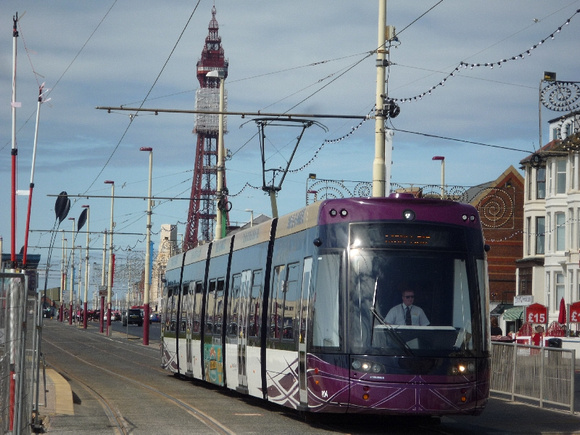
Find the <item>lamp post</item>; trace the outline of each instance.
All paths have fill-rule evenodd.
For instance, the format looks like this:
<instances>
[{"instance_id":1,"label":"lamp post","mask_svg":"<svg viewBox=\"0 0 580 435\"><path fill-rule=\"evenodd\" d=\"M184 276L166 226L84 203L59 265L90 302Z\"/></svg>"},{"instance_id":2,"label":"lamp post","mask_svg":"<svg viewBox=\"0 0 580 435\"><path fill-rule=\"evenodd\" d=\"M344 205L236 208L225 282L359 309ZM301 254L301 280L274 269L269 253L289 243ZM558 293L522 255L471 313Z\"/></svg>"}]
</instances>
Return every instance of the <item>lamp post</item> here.
<instances>
[{"instance_id":1,"label":"lamp post","mask_svg":"<svg viewBox=\"0 0 580 435\"><path fill-rule=\"evenodd\" d=\"M437 160L441 161L441 199L445 199L446 198L445 191L445 157L443 156L435 156L431 159L433 160Z\"/></svg>"},{"instance_id":2,"label":"lamp post","mask_svg":"<svg viewBox=\"0 0 580 435\"><path fill-rule=\"evenodd\" d=\"M101 285L99 288L99 314L99 325L100 333L104 333L104 324L103 320L104 310L104 295L103 293L106 289L106 271L107 237L107 231L105 228L103 238L103 251L102 262Z\"/></svg>"},{"instance_id":3,"label":"lamp post","mask_svg":"<svg viewBox=\"0 0 580 435\"><path fill-rule=\"evenodd\" d=\"M251 217L250 223L250 227L253 227L254 216L253 211L252 209L245 209L245 212L249 212L250 214L250 219Z\"/></svg>"},{"instance_id":4,"label":"lamp post","mask_svg":"<svg viewBox=\"0 0 580 435\"><path fill-rule=\"evenodd\" d=\"M224 118L225 94L224 88L226 71L223 69L217 69L211 71L206 74L206 77L215 77L219 78L219 109L218 144L217 178L217 198L218 204L216 216L216 221L215 239L220 239L224 237L226 232L225 223L225 216L224 209L225 205L222 204L224 186L225 170L225 156L224 141L223 137L224 133Z\"/></svg>"},{"instance_id":5,"label":"lamp post","mask_svg":"<svg viewBox=\"0 0 580 435\"><path fill-rule=\"evenodd\" d=\"M83 328L87 330L88 308L88 302L87 304L89 281L89 234L89 227L90 209L90 205L83 205L82 208L86 209L87 213L87 217L86 222L87 226L86 231L86 243L85 266L85 284L84 288L83 309Z\"/></svg>"},{"instance_id":6,"label":"lamp post","mask_svg":"<svg viewBox=\"0 0 580 435\"><path fill-rule=\"evenodd\" d=\"M72 325L73 317L73 309L74 287L74 282L75 276L74 272L75 268L74 262L75 236L75 230L76 232L75 223L76 219L71 217L67 219L72 220L72 237L73 241L71 247L71 262L70 288L69 319L69 325Z\"/></svg>"},{"instance_id":7,"label":"lamp post","mask_svg":"<svg viewBox=\"0 0 580 435\"><path fill-rule=\"evenodd\" d=\"M66 255L66 248L67 240L65 237L65 233L62 229L62 252L61 267L60 304L58 317L60 322L63 323L64 313L64 292L66 288L66 274L67 270Z\"/></svg>"},{"instance_id":8,"label":"lamp post","mask_svg":"<svg viewBox=\"0 0 580 435\"><path fill-rule=\"evenodd\" d=\"M106 310L107 316L106 331L106 335L110 337L111 331L111 303L113 280L113 239L114 217L114 194L115 188L114 181L110 180L107 180L103 183L111 185L111 204L110 227L110 239L108 273L107 296L107 305Z\"/></svg>"},{"instance_id":9,"label":"lamp post","mask_svg":"<svg viewBox=\"0 0 580 435\"><path fill-rule=\"evenodd\" d=\"M149 345L149 328L150 306L149 298L150 296L150 288L151 282L150 278L151 272L150 267L151 235L152 193L152 173L153 149L150 147L141 147L139 151L144 151L149 153L148 197L146 235L145 269L144 284L144 293L143 304L144 312L143 335L143 345Z\"/></svg>"}]
</instances>

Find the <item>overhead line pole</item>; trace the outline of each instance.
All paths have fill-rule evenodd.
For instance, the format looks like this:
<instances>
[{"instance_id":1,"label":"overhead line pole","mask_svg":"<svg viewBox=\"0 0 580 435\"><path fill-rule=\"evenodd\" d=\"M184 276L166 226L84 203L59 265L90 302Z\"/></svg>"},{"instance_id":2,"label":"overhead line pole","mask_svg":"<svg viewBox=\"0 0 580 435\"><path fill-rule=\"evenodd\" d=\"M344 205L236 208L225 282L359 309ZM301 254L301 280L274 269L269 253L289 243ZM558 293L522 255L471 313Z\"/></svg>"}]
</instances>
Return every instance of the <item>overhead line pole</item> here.
<instances>
[{"instance_id":1,"label":"overhead line pole","mask_svg":"<svg viewBox=\"0 0 580 435\"><path fill-rule=\"evenodd\" d=\"M376 89L375 126L375 157L373 163L373 170L372 193L372 197L385 197L385 191L386 170L385 153L385 114L384 107L386 68L387 64L386 53L386 16L387 0L379 0L378 27L378 38L376 66L377 68Z\"/></svg>"}]
</instances>

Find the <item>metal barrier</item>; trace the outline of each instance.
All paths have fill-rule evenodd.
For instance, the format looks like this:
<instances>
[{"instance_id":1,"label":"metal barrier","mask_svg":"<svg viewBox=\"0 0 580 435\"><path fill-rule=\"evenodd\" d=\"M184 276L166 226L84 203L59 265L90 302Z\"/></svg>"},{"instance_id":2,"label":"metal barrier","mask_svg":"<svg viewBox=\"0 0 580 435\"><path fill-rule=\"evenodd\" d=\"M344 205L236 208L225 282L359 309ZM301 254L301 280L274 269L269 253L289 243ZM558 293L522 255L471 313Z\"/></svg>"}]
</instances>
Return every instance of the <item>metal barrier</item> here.
<instances>
[{"instance_id":1,"label":"metal barrier","mask_svg":"<svg viewBox=\"0 0 580 435\"><path fill-rule=\"evenodd\" d=\"M522 399L538 401L541 408L547 404L561 406L567 408L574 414L574 400L575 350L533 346L514 343L503 343L493 342L492 346L491 379L491 392L510 396L511 400Z\"/></svg>"},{"instance_id":2,"label":"metal barrier","mask_svg":"<svg viewBox=\"0 0 580 435\"><path fill-rule=\"evenodd\" d=\"M37 344L35 337L37 305L38 301L36 295L27 291L27 277L21 273L0 273L0 435L7 433L13 434L30 433L31 410L33 401L33 386L36 382L35 375Z\"/></svg>"}]
</instances>

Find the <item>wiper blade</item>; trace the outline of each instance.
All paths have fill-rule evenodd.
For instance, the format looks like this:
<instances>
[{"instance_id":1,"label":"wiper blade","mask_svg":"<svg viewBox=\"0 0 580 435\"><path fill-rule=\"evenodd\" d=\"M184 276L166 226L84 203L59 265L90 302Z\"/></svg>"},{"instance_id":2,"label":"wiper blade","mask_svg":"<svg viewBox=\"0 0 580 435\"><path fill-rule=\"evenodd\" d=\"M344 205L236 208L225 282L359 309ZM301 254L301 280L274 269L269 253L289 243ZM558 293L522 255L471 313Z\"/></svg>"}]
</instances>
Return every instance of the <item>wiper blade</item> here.
<instances>
[{"instance_id":1,"label":"wiper blade","mask_svg":"<svg viewBox=\"0 0 580 435\"><path fill-rule=\"evenodd\" d=\"M375 307L371 307L370 310L376 319L378 319L382 326L384 326L386 331L391 339L393 339L405 353L408 356L412 356L414 355L411 349L405 341L396 333L395 329L390 324L386 323L376 311ZM373 335L374 333L374 326L373 328ZM371 340L372 343L372 337Z\"/></svg>"}]
</instances>

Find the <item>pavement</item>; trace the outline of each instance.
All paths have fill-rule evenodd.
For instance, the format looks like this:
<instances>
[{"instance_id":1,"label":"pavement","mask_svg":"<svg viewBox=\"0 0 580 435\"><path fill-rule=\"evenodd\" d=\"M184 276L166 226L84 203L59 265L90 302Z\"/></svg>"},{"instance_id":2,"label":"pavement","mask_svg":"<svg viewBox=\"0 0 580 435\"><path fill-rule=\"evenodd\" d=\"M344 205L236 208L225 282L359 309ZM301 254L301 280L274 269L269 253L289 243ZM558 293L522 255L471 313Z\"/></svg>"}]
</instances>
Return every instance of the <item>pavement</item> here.
<instances>
[{"instance_id":1,"label":"pavement","mask_svg":"<svg viewBox=\"0 0 580 435\"><path fill-rule=\"evenodd\" d=\"M75 399L70 382L62 375L55 370L49 367L44 368L45 375L43 375L41 366L39 385L39 398L38 403L39 427L36 428L38 433L73 434L78 433L77 428L82 427L86 428L90 433L97 434L90 430L90 426L94 421L94 412L97 410L92 408L88 405L84 406L84 412L75 414ZM115 331L111 331L111 336L118 339L126 338L126 334ZM84 394L80 390L76 394ZM96 327L89 326L96 331ZM80 400L77 396L77 401Z\"/></svg>"},{"instance_id":2,"label":"pavement","mask_svg":"<svg viewBox=\"0 0 580 435\"><path fill-rule=\"evenodd\" d=\"M53 369L46 368L44 378L41 374L39 389L39 416L44 432L60 433L59 427L52 424L59 420L54 417L61 415L73 416L75 414L72 389L68 381L61 375Z\"/></svg>"}]
</instances>

